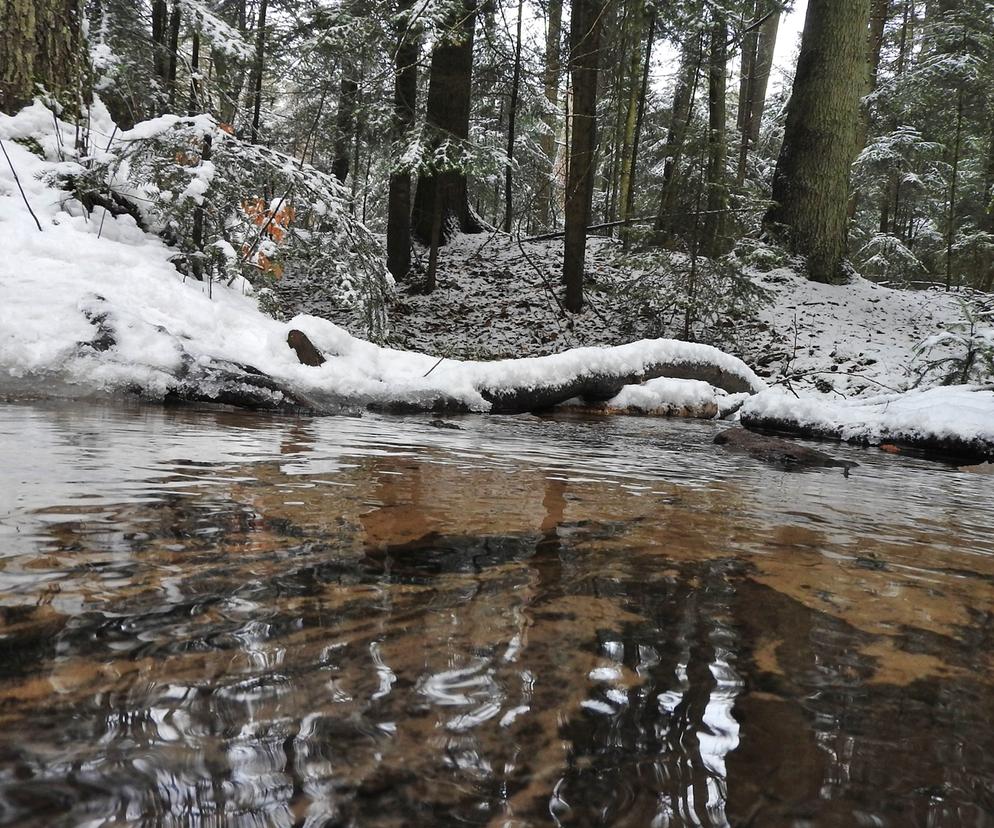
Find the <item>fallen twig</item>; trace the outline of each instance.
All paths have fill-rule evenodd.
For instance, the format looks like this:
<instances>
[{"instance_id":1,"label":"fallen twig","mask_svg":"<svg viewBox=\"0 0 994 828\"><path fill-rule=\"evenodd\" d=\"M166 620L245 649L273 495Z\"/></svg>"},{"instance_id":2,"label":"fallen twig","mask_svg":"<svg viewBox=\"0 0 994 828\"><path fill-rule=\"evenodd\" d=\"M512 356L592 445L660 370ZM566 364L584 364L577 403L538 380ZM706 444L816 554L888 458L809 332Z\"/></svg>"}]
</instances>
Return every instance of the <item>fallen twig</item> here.
<instances>
[{"instance_id":1,"label":"fallen twig","mask_svg":"<svg viewBox=\"0 0 994 828\"><path fill-rule=\"evenodd\" d=\"M35 222L39 232L44 232L41 224L36 215L31 207L12 162L7 152L2 140L0 140L0 149L6 159L23 200L28 210Z\"/></svg>"}]
</instances>

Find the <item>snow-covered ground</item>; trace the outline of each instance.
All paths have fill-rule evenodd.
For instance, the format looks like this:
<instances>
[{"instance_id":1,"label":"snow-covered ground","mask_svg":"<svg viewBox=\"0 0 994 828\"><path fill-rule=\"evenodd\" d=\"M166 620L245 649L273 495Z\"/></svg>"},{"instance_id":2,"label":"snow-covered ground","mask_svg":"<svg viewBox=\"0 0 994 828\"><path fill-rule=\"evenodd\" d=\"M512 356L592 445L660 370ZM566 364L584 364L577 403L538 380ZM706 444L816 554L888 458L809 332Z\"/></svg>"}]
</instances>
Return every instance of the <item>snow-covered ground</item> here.
<instances>
[{"instance_id":1,"label":"snow-covered ground","mask_svg":"<svg viewBox=\"0 0 994 828\"><path fill-rule=\"evenodd\" d=\"M168 261L173 252L158 239L140 230L130 216L86 215L77 202L48 183L48 177L65 162L46 161L12 139L33 139L51 158L57 154L51 114L38 105L13 118L0 115L0 134L12 166L0 170L0 221L6 248L0 271L0 393L80 395L136 389L151 397L162 397L183 383L200 383L202 395L211 396L217 381L214 364L249 365L309 400L354 405L462 406L475 410L489 411L492 398L517 388L542 393L571 388L588 377L641 375L662 363L711 368L724 374L733 385L756 391L766 386L743 362L706 345L660 340L638 342L608 349L579 349L549 356L491 362L463 362L381 347L357 338L328 321L304 314L282 323L262 313L244 284L230 288L184 279ZM329 358L320 368L301 365L286 341L292 327L302 330ZM71 145L69 130L59 138ZM38 217L40 230L24 201ZM18 174L22 195L10 167Z\"/></svg>"},{"instance_id":2,"label":"snow-covered ground","mask_svg":"<svg viewBox=\"0 0 994 828\"><path fill-rule=\"evenodd\" d=\"M438 288L425 296L412 285L402 285L390 309L391 343L396 347L462 358L490 359L547 354L574 347L619 344L641 334L631 320L637 309L618 299L619 292L634 276L620 267L618 241L595 236L588 241L586 309L565 322L554 294L560 294L562 239L520 243L501 234L462 235L440 250ZM788 382L793 389L832 392L847 396L903 390L913 386L923 362L915 349L933 334L949 327L964 316L959 295L938 290L896 290L859 278L844 286L813 283L786 267L763 273L753 272L752 281L769 295L753 319L739 321L733 329L721 333L710 343L740 357L771 383ZM291 312L307 311L321 314L330 310L308 300L307 290L289 279L277 289ZM675 313L668 327L662 319L660 335L681 337L681 316Z\"/></svg>"},{"instance_id":3,"label":"snow-covered ground","mask_svg":"<svg viewBox=\"0 0 994 828\"><path fill-rule=\"evenodd\" d=\"M498 235L463 236L443 252L438 290L429 297L402 291L393 310L395 348L384 348L353 336L330 321L304 313L282 322L261 312L247 284L207 285L183 277L169 261L175 251L138 227L130 216L87 214L73 198L53 184L54 173L71 174L73 162L57 161L59 146L73 143L69 126L56 137L51 114L38 104L13 118L0 114L0 135L11 164L0 166L0 228L6 251L0 266L0 396L97 394L136 390L152 398L168 395L180 383L199 384L200 397L217 397L216 364L261 371L293 396L324 404L443 406L488 411L509 393L530 390L539 401L582 391L591 380L608 377L595 396L612 387L610 377L652 378L673 367L680 380L658 379L623 391L605 404L607 409L656 414L727 412L740 400L686 379L704 373L728 391L763 391L767 384L748 367L804 396L781 393L763 394L747 403L747 413L773 412L780 421L822 425L821 433L877 441L892 433L968 437L994 447L994 392L961 390L837 403L843 396L905 390L913 383L916 345L960 318L957 298L939 293L892 290L860 280L845 286L815 285L784 269L752 277L770 296L755 317L727 335L744 360L705 344L656 339L627 343L634 309L618 302L619 285L640 277L619 267L615 242L591 240L589 309L565 323L556 300L561 242L516 243ZM301 329L329 359L319 367L302 366L286 341L292 328ZM284 302L292 303L295 287L291 278L280 288ZM464 356L510 357L494 361L458 360Z\"/></svg>"}]
</instances>

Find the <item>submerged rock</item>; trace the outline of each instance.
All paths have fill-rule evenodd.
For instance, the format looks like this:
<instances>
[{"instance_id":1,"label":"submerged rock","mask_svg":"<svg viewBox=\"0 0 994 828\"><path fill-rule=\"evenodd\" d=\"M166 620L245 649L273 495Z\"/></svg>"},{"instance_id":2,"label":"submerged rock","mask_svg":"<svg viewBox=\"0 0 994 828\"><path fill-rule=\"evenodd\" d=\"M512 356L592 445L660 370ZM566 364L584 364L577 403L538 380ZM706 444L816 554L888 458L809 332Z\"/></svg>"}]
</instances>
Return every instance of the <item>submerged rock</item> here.
<instances>
[{"instance_id":1,"label":"submerged rock","mask_svg":"<svg viewBox=\"0 0 994 828\"><path fill-rule=\"evenodd\" d=\"M438 418L429 421L427 425L437 428L455 430L462 430L462 427L454 423Z\"/></svg>"},{"instance_id":2,"label":"submerged rock","mask_svg":"<svg viewBox=\"0 0 994 828\"><path fill-rule=\"evenodd\" d=\"M824 452L783 439L760 434L741 428L730 428L718 434L714 439L714 443L725 446L727 449L744 453L758 460L790 470L798 470L807 468L834 467L842 468L847 475L850 468L859 466L856 462L839 460Z\"/></svg>"}]
</instances>

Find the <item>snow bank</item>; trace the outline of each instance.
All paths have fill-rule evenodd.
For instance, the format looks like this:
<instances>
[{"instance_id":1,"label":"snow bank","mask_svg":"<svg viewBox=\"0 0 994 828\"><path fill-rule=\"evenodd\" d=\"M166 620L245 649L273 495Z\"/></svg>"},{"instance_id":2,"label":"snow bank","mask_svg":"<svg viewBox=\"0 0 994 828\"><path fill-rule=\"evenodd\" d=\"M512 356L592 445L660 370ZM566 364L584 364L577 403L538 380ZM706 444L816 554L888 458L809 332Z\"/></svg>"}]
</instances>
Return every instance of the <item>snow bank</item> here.
<instances>
[{"instance_id":1,"label":"snow bank","mask_svg":"<svg viewBox=\"0 0 994 828\"><path fill-rule=\"evenodd\" d=\"M814 282L786 267L754 276L756 283L771 293L773 301L761 307L758 316L761 327L745 339L742 356L764 374L791 376L793 387L871 398L883 389L904 390L914 385L921 362L918 345L937 331L951 328L963 314L959 295L942 291L894 289L855 276L849 284L831 285ZM950 352L943 348L936 352L936 358Z\"/></svg>"},{"instance_id":2,"label":"snow bank","mask_svg":"<svg viewBox=\"0 0 994 828\"><path fill-rule=\"evenodd\" d=\"M758 391L766 386L743 362L709 346L666 340L649 340L611 348L581 348L546 357L488 362L441 361L428 355L383 348L354 337L326 320L301 315L284 324L261 313L245 284L233 289L184 279L168 260L175 251L140 229L130 217L85 213L70 196L45 182L59 162L42 159L11 139L33 138L52 159L60 142L70 146L74 137L68 130L56 141L50 112L37 104L13 118L0 114L0 133L27 198L43 227L40 233L25 206L9 167L0 167L0 229L6 248L0 267L0 392L82 395L135 389L155 398L174 392L178 384L203 383L208 396L217 383L216 363L253 367L302 397L324 404L435 406L510 411L508 399L527 390L533 400L553 399L572 389L608 388L612 397L624 384L669 370L681 377L705 370L732 391ZM286 340L292 328L300 328L329 359L320 367L301 366Z\"/></svg>"},{"instance_id":3,"label":"snow bank","mask_svg":"<svg viewBox=\"0 0 994 828\"><path fill-rule=\"evenodd\" d=\"M994 386L947 386L860 399L838 400L810 397L796 398L781 391L768 391L750 398L742 407L741 420L748 427L771 428L865 444L895 443L994 459Z\"/></svg>"}]
</instances>

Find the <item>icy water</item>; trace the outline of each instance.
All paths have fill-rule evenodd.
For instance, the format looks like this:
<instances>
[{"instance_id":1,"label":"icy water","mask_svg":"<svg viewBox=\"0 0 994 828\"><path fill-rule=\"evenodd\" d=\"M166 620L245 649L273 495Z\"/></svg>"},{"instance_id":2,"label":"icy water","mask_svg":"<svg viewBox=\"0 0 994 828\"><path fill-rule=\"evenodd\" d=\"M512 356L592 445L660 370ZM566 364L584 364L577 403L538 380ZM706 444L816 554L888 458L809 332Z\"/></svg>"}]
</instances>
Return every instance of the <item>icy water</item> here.
<instances>
[{"instance_id":1,"label":"icy water","mask_svg":"<svg viewBox=\"0 0 994 828\"><path fill-rule=\"evenodd\" d=\"M716 424L631 419L460 418L461 431L432 427L425 418L282 419L242 414L63 404L5 405L0 410L0 822L12 826L240 825L980 826L994 824L994 478L873 451L832 446L833 454L862 463L847 479L836 469L790 474L712 445Z\"/></svg>"}]
</instances>

